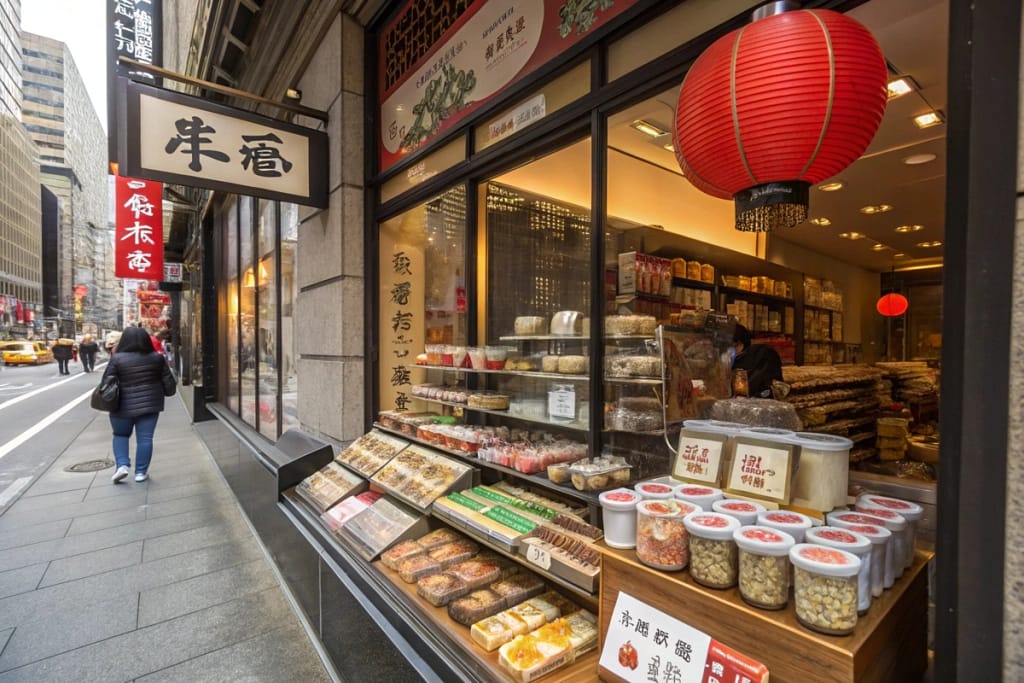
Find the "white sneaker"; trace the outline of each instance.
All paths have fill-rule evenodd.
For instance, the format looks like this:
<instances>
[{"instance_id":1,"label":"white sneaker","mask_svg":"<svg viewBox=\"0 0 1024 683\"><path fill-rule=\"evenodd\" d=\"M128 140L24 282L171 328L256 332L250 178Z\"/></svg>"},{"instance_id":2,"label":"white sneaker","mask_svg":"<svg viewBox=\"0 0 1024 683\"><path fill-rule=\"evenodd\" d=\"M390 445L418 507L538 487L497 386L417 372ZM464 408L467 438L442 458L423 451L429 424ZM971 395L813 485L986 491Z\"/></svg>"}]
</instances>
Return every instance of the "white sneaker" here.
<instances>
[{"instance_id":1,"label":"white sneaker","mask_svg":"<svg viewBox=\"0 0 1024 683\"><path fill-rule=\"evenodd\" d=\"M113 483L118 483L127 477L129 473L129 468L126 466L119 466L116 470L112 477Z\"/></svg>"},{"instance_id":2,"label":"white sneaker","mask_svg":"<svg viewBox=\"0 0 1024 683\"><path fill-rule=\"evenodd\" d=\"M148 478L148 474L146 473L136 473L134 479L137 482L145 482Z\"/></svg>"}]
</instances>

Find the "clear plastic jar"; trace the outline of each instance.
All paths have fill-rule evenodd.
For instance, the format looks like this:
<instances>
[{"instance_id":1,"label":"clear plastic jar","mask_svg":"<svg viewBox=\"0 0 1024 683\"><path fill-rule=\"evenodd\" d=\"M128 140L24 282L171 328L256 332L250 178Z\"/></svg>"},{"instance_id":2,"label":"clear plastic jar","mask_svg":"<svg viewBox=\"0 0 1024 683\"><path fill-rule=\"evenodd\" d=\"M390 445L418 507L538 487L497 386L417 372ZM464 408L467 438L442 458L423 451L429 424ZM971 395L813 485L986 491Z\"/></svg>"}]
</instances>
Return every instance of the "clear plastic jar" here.
<instances>
[{"instance_id":1,"label":"clear plastic jar","mask_svg":"<svg viewBox=\"0 0 1024 683\"><path fill-rule=\"evenodd\" d=\"M674 497L679 500L695 505L706 511L711 511L711 507L714 502L723 498L723 494L721 490L717 488L702 486L691 484L683 484L676 487L673 492Z\"/></svg>"},{"instance_id":2,"label":"clear plastic jar","mask_svg":"<svg viewBox=\"0 0 1024 683\"><path fill-rule=\"evenodd\" d=\"M903 556L903 538L899 532L903 529L889 520L863 512L856 512L843 511L829 513L825 518L829 525L849 528L853 525L868 525L882 527L890 531L890 537L886 547L883 577L883 589L889 589L894 585L895 579L902 574L903 568L900 560Z\"/></svg>"},{"instance_id":3,"label":"clear plastic jar","mask_svg":"<svg viewBox=\"0 0 1024 683\"><path fill-rule=\"evenodd\" d=\"M712 511L732 516L736 518L742 526L747 526L756 524L758 514L767 510L764 506L758 503L741 500L725 499L712 502Z\"/></svg>"},{"instance_id":4,"label":"clear plastic jar","mask_svg":"<svg viewBox=\"0 0 1024 683\"><path fill-rule=\"evenodd\" d=\"M807 628L828 635L847 635L853 632L858 619L857 596L857 576L862 562L855 556L842 550L809 544L799 544L792 547L789 556L795 567L795 584L794 599L797 619Z\"/></svg>"},{"instance_id":5,"label":"clear plastic jar","mask_svg":"<svg viewBox=\"0 0 1024 683\"><path fill-rule=\"evenodd\" d=\"M685 568L689 560L688 545L688 533L682 519L688 514L697 510L694 506L669 499L670 500L642 500L637 505L637 519L636 552L639 560L648 566L668 571L679 571Z\"/></svg>"},{"instance_id":6,"label":"clear plastic jar","mask_svg":"<svg viewBox=\"0 0 1024 683\"><path fill-rule=\"evenodd\" d=\"M732 535L740 526L736 519L727 515L699 511L686 516L683 521L689 533L690 575L697 583L710 588L725 589L736 585L738 577L738 549Z\"/></svg>"},{"instance_id":7,"label":"clear plastic jar","mask_svg":"<svg viewBox=\"0 0 1024 683\"><path fill-rule=\"evenodd\" d=\"M867 494L860 497L856 504L856 510L891 519L893 514L899 515L906 523L906 528L901 532L903 536L903 569L909 569L913 563L916 543L916 523L923 515L923 509L920 505L897 499Z\"/></svg>"},{"instance_id":8,"label":"clear plastic jar","mask_svg":"<svg viewBox=\"0 0 1024 683\"><path fill-rule=\"evenodd\" d=\"M763 609L775 610L784 608L788 602L789 588L789 563L788 554L795 541L789 534L765 527L747 526L734 531L733 537L738 547L738 581L741 597L750 604Z\"/></svg>"},{"instance_id":9,"label":"clear plastic jar","mask_svg":"<svg viewBox=\"0 0 1024 683\"><path fill-rule=\"evenodd\" d=\"M629 489L621 488L604 492L599 495L599 501L603 509L604 535L605 543L611 547L627 549L635 547L637 534L636 530L637 520L636 505L641 499L637 493Z\"/></svg>"},{"instance_id":10,"label":"clear plastic jar","mask_svg":"<svg viewBox=\"0 0 1024 683\"><path fill-rule=\"evenodd\" d=\"M873 544L869 538L855 531L827 526L823 526L807 530L806 539L808 543L840 549L855 555L862 561L857 577L858 614L865 614L870 607L872 596L871 577Z\"/></svg>"}]
</instances>

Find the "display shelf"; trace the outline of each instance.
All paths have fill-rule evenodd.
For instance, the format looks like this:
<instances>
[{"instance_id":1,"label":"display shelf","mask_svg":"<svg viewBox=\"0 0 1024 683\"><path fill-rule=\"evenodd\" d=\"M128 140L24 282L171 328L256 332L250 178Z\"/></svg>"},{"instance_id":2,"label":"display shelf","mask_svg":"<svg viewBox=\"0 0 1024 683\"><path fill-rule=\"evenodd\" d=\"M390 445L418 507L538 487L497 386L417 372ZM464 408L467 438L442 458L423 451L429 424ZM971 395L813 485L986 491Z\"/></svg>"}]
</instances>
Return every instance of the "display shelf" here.
<instances>
[{"instance_id":1,"label":"display shelf","mask_svg":"<svg viewBox=\"0 0 1024 683\"><path fill-rule=\"evenodd\" d=\"M602 380L606 383L613 384L622 384L658 386L663 386L664 380L660 378L636 377L606 377Z\"/></svg>"},{"instance_id":2,"label":"display shelf","mask_svg":"<svg viewBox=\"0 0 1024 683\"><path fill-rule=\"evenodd\" d=\"M773 303L790 306L795 306L795 301L791 298L782 297L771 294L760 293L722 285L719 289L720 293L730 296L754 300L766 303Z\"/></svg>"},{"instance_id":3,"label":"display shelf","mask_svg":"<svg viewBox=\"0 0 1024 683\"><path fill-rule=\"evenodd\" d=\"M589 341L589 336L557 335L511 335L507 336L499 336L499 341Z\"/></svg>"},{"instance_id":4,"label":"display shelf","mask_svg":"<svg viewBox=\"0 0 1024 683\"><path fill-rule=\"evenodd\" d=\"M589 374L575 374L553 373L538 371L512 370L496 370L465 368L458 368L451 366L442 366L411 364L406 367L413 368L470 374L482 374L512 376L569 381L590 382Z\"/></svg>"},{"instance_id":5,"label":"display shelf","mask_svg":"<svg viewBox=\"0 0 1024 683\"><path fill-rule=\"evenodd\" d=\"M672 281L672 285L678 287L683 287L695 289L701 289L710 291L714 290L715 285L701 280L695 280L673 276Z\"/></svg>"},{"instance_id":6,"label":"display shelf","mask_svg":"<svg viewBox=\"0 0 1024 683\"><path fill-rule=\"evenodd\" d=\"M479 408L472 408L465 404L444 401L416 396L414 399L425 402L457 408L478 413L487 414L510 418L516 420L566 429L576 431L588 431L588 426L580 421L559 422L546 419L536 418L529 417L512 413L508 410L494 410Z\"/></svg>"},{"instance_id":7,"label":"display shelf","mask_svg":"<svg viewBox=\"0 0 1024 683\"><path fill-rule=\"evenodd\" d=\"M842 313L842 310L836 309L827 308L822 306L817 306L805 303L804 302L803 307L805 309L834 313Z\"/></svg>"}]
</instances>

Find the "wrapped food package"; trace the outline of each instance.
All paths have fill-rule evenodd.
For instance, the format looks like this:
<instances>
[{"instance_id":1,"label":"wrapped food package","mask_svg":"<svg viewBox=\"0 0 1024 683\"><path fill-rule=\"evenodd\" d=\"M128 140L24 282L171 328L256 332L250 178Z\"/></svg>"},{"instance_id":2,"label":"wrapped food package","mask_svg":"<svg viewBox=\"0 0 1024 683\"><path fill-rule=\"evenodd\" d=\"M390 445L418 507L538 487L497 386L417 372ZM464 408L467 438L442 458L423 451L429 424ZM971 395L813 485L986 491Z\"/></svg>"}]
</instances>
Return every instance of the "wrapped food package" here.
<instances>
[{"instance_id":1,"label":"wrapped food package","mask_svg":"<svg viewBox=\"0 0 1024 683\"><path fill-rule=\"evenodd\" d=\"M462 534L447 527L441 527L421 537L417 541L427 552L438 547L454 541L461 540L465 538Z\"/></svg>"},{"instance_id":2,"label":"wrapped food package","mask_svg":"<svg viewBox=\"0 0 1024 683\"><path fill-rule=\"evenodd\" d=\"M414 583L427 576L441 572L441 564L426 555L417 555L401 561L398 566L398 569L401 579L407 583Z\"/></svg>"},{"instance_id":3,"label":"wrapped food package","mask_svg":"<svg viewBox=\"0 0 1024 683\"><path fill-rule=\"evenodd\" d=\"M473 558L451 566L447 571L463 580L470 589L478 588L501 579L502 567L496 560ZM478 620L473 618L469 623Z\"/></svg>"},{"instance_id":4,"label":"wrapped food package","mask_svg":"<svg viewBox=\"0 0 1024 683\"><path fill-rule=\"evenodd\" d=\"M785 402L768 399L731 398L719 400L714 403L711 410L711 419L724 421L741 423L753 427L766 427L798 431L802 430L802 424L793 405Z\"/></svg>"},{"instance_id":5,"label":"wrapped food package","mask_svg":"<svg viewBox=\"0 0 1024 683\"><path fill-rule=\"evenodd\" d=\"M495 582L491 584L491 590L503 597L508 605L514 605L544 593L545 585L542 579L530 572L520 572Z\"/></svg>"},{"instance_id":6,"label":"wrapped food package","mask_svg":"<svg viewBox=\"0 0 1024 683\"><path fill-rule=\"evenodd\" d=\"M467 539L462 539L435 548L428 553L428 557L439 563L443 569L447 568L471 558L479 551L479 546L475 543Z\"/></svg>"},{"instance_id":7,"label":"wrapped food package","mask_svg":"<svg viewBox=\"0 0 1024 683\"><path fill-rule=\"evenodd\" d=\"M382 563L391 570L397 571L403 561L417 555L421 555L425 553L424 549L417 541L409 540L400 543L382 554L381 559Z\"/></svg>"},{"instance_id":8,"label":"wrapped food package","mask_svg":"<svg viewBox=\"0 0 1024 683\"><path fill-rule=\"evenodd\" d=\"M444 606L469 592L469 587L460 579L452 574L440 573L425 577L417 581L417 594L436 607Z\"/></svg>"},{"instance_id":9,"label":"wrapped food package","mask_svg":"<svg viewBox=\"0 0 1024 683\"><path fill-rule=\"evenodd\" d=\"M526 623L505 611L474 623L471 627L470 633L473 640L488 652L492 651L511 640L517 635L526 633L527 629Z\"/></svg>"},{"instance_id":10,"label":"wrapped food package","mask_svg":"<svg viewBox=\"0 0 1024 683\"><path fill-rule=\"evenodd\" d=\"M494 615L503 609L506 603L504 598L491 589L481 589L468 594L449 603L448 608L449 616L458 623L468 626Z\"/></svg>"}]
</instances>

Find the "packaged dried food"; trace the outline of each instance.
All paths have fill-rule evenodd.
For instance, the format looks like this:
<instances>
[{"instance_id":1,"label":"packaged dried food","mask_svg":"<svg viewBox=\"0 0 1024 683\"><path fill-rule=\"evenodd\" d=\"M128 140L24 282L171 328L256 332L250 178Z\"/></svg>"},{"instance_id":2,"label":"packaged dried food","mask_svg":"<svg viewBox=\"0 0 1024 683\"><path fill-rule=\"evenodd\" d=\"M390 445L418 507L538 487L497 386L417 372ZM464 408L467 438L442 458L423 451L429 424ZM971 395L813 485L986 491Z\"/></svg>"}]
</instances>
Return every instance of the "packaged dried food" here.
<instances>
[{"instance_id":1,"label":"packaged dried food","mask_svg":"<svg viewBox=\"0 0 1024 683\"><path fill-rule=\"evenodd\" d=\"M674 498L695 505L701 509L710 512L714 502L721 499L725 496L720 489L711 487L688 484L683 484L676 487L673 491Z\"/></svg>"},{"instance_id":2,"label":"packaged dried food","mask_svg":"<svg viewBox=\"0 0 1024 683\"><path fill-rule=\"evenodd\" d=\"M550 608L557 610L557 614L564 615L571 613L579 609L577 605L556 591L552 590L547 592L536 598L532 599L538 601L538 607L546 612Z\"/></svg>"},{"instance_id":3,"label":"packaged dried food","mask_svg":"<svg viewBox=\"0 0 1024 683\"><path fill-rule=\"evenodd\" d=\"M849 452L853 445L852 441L844 437L833 435L808 432L797 432L793 438L794 443L800 447L799 458L799 468L794 472L791 497L793 505L821 511L829 511L846 504L847 498L849 463Z\"/></svg>"},{"instance_id":4,"label":"packaged dried food","mask_svg":"<svg viewBox=\"0 0 1024 683\"><path fill-rule=\"evenodd\" d=\"M568 483L572 477L569 469L571 462L561 462L548 465L547 469L547 473L549 480L555 483L562 484Z\"/></svg>"},{"instance_id":5,"label":"packaged dried food","mask_svg":"<svg viewBox=\"0 0 1024 683\"><path fill-rule=\"evenodd\" d=\"M881 579L883 589L888 589L893 586L897 575L896 566L899 562L897 552L898 533L888 528L884 519L870 515L866 513L845 511L836 511L826 515L826 521L828 525L856 531L872 538L871 534L864 530L857 529L857 527L873 527L877 529L883 529L889 534L884 544L883 561L881 568Z\"/></svg>"},{"instance_id":6,"label":"packaged dried food","mask_svg":"<svg viewBox=\"0 0 1024 683\"><path fill-rule=\"evenodd\" d=\"M398 572L403 581L407 583L415 583L420 579L435 574L440 573L442 569L440 563L426 555L421 554L406 558L398 564Z\"/></svg>"},{"instance_id":7,"label":"packaged dried food","mask_svg":"<svg viewBox=\"0 0 1024 683\"><path fill-rule=\"evenodd\" d=\"M467 539L463 539L442 545L428 552L428 556L441 564L442 568L447 568L473 557L479 550L479 546L474 542Z\"/></svg>"},{"instance_id":8,"label":"packaged dried food","mask_svg":"<svg viewBox=\"0 0 1024 683\"><path fill-rule=\"evenodd\" d=\"M449 616L458 623L469 626L481 620L494 615L505 607L505 599L491 589L483 589L474 591L449 603L448 608Z\"/></svg>"},{"instance_id":9,"label":"packaged dried food","mask_svg":"<svg viewBox=\"0 0 1024 683\"><path fill-rule=\"evenodd\" d=\"M734 398L717 400L712 406L710 417L714 420L793 430L802 429L803 425L793 405L786 402L767 399Z\"/></svg>"},{"instance_id":10,"label":"packaged dried food","mask_svg":"<svg viewBox=\"0 0 1024 683\"><path fill-rule=\"evenodd\" d=\"M505 612L501 612L493 616L482 619L471 626L470 634L473 640L488 652L492 651L511 640L516 636L527 632L528 628L526 623L519 618Z\"/></svg>"},{"instance_id":11,"label":"packaged dried food","mask_svg":"<svg viewBox=\"0 0 1024 683\"><path fill-rule=\"evenodd\" d=\"M439 527L416 540L426 551L430 551L441 546L456 541L467 539L464 535L447 527Z\"/></svg>"},{"instance_id":12,"label":"packaged dried food","mask_svg":"<svg viewBox=\"0 0 1024 683\"><path fill-rule=\"evenodd\" d=\"M736 518L742 526L748 526L756 523L758 513L763 512L767 509L758 502L729 499L722 499L712 502L712 511L732 516Z\"/></svg>"},{"instance_id":13,"label":"packaged dried food","mask_svg":"<svg viewBox=\"0 0 1024 683\"><path fill-rule=\"evenodd\" d=\"M640 315L611 315L605 317L605 333L610 336L653 336L657 323L656 319L652 316Z\"/></svg>"},{"instance_id":14,"label":"packaged dried food","mask_svg":"<svg viewBox=\"0 0 1024 683\"><path fill-rule=\"evenodd\" d=\"M515 318L514 323L514 334L518 336L544 335L547 331L547 321L545 317L539 316L520 316Z\"/></svg>"},{"instance_id":15,"label":"packaged dried food","mask_svg":"<svg viewBox=\"0 0 1024 683\"><path fill-rule=\"evenodd\" d=\"M636 505L642 499L636 492L629 489L621 488L604 492L599 495L599 501L602 506L605 536L605 543L614 548L621 548L626 549L636 547Z\"/></svg>"},{"instance_id":16,"label":"packaged dried food","mask_svg":"<svg viewBox=\"0 0 1024 683\"><path fill-rule=\"evenodd\" d=\"M500 346L485 346L486 362L486 368L492 370L499 370L503 369L508 356L509 351L508 347Z\"/></svg>"},{"instance_id":17,"label":"packaged dried food","mask_svg":"<svg viewBox=\"0 0 1024 683\"><path fill-rule=\"evenodd\" d=\"M424 554L426 552L422 545L412 539L398 544L382 554L381 557L382 564L390 569L397 571L403 561L412 557Z\"/></svg>"},{"instance_id":18,"label":"packaged dried food","mask_svg":"<svg viewBox=\"0 0 1024 683\"><path fill-rule=\"evenodd\" d=\"M697 511L686 516L683 521L689 534L689 569L691 577L699 584L712 588L723 589L731 587L736 584L738 575L738 551L733 535L740 527L739 522L733 517L712 512Z\"/></svg>"},{"instance_id":19,"label":"packaged dried food","mask_svg":"<svg viewBox=\"0 0 1024 683\"><path fill-rule=\"evenodd\" d=\"M787 533L794 538L795 543L804 543L805 532L811 528L813 522L810 517L797 512L784 510L758 512L756 521L757 525L776 529Z\"/></svg>"},{"instance_id":20,"label":"packaged dried food","mask_svg":"<svg viewBox=\"0 0 1024 683\"><path fill-rule=\"evenodd\" d=\"M323 513L321 517L327 527L333 532L337 532L347 521L373 504L383 496L379 492L365 491L357 495L347 498Z\"/></svg>"},{"instance_id":21,"label":"packaged dried food","mask_svg":"<svg viewBox=\"0 0 1024 683\"><path fill-rule=\"evenodd\" d=\"M701 270L701 275L700 280L705 283L714 283L715 279L715 268L710 264L701 264L700 268Z\"/></svg>"},{"instance_id":22,"label":"packaged dried food","mask_svg":"<svg viewBox=\"0 0 1024 683\"><path fill-rule=\"evenodd\" d=\"M542 579L529 571L522 571L492 583L490 587L494 592L503 597L508 605L516 605L528 599L539 595L544 592L545 585Z\"/></svg>"},{"instance_id":23,"label":"packaged dried food","mask_svg":"<svg viewBox=\"0 0 1024 683\"><path fill-rule=\"evenodd\" d=\"M684 502L668 499L666 500L643 500L637 503L637 526L636 553L639 560L649 566L668 571L679 571L686 567L688 560L688 533L682 520L686 515L697 510L696 507Z\"/></svg>"},{"instance_id":24,"label":"packaged dried food","mask_svg":"<svg viewBox=\"0 0 1024 683\"><path fill-rule=\"evenodd\" d=\"M458 563L449 567L447 571L465 582L470 589L475 589L499 580L503 570L499 563L493 560L472 558ZM470 623L477 620L473 619Z\"/></svg>"},{"instance_id":25,"label":"packaged dried food","mask_svg":"<svg viewBox=\"0 0 1024 683\"><path fill-rule=\"evenodd\" d=\"M339 529L338 535L350 543L365 559L370 560L415 530L423 526L425 522L420 514L386 497L381 497L370 506L356 514Z\"/></svg>"},{"instance_id":26,"label":"packaged dried food","mask_svg":"<svg viewBox=\"0 0 1024 683\"><path fill-rule=\"evenodd\" d=\"M696 261L689 261L687 264L687 273L686 278L691 280L700 281L701 279L701 271L702 267L700 263Z\"/></svg>"},{"instance_id":27,"label":"packaged dried food","mask_svg":"<svg viewBox=\"0 0 1024 683\"><path fill-rule=\"evenodd\" d=\"M605 373L606 377L637 377L662 378L662 364L660 356L651 354L634 354L620 353L606 356L604 364Z\"/></svg>"},{"instance_id":28,"label":"packaged dried food","mask_svg":"<svg viewBox=\"0 0 1024 683\"><path fill-rule=\"evenodd\" d=\"M904 567L909 568L913 562L916 543L916 529L917 521L923 517L924 512L922 506L912 502L889 497L871 494L864 494L857 499L856 510L872 513L879 510L889 510L898 514L906 520L908 528L904 532L905 536L904 547Z\"/></svg>"},{"instance_id":29,"label":"packaged dried food","mask_svg":"<svg viewBox=\"0 0 1024 683\"><path fill-rule=\"evenodd\" d=\"M588 357L580 355L561 355L558 361L558 372L562 374L586 374L588 370Z\"/></svg>"},{"instance_id":30,"label":"packaged dried food","mask_svg":"<svg viewBox=\"0 0 1024 683\"><path fill-rule=\"evenodd\" d=\"M564 619L568 626L570 643L578 653L596 647L598 635L596 615L584 609L582 609L564 615Z\"/></svg>"},{"instance_id":31,"label":"packaged dried food","mask_svg":"<svg viewBox=\"0 0 1024 683\"><path fill-rule=\"evenodd\" d=\"M876 508L862 509L868 506L861 505L856 512L833 512L826 516L829 523L845 527L849 523L873 524L883 526L890 531L892 535L886 567L886 589L893 584L889 579L890 567L893 580L900 578L905 570L908 548L912 554L913 549L908 547L909 540L908 536L909 524L903 516L890 509Z\"/></svg>"},{"instance_id":32,"label":"packaged dried food","mask_svg":"<svg viewBox=\"0 0 1024 683\"><path fill-rule=\"evenodd\" d=\"M859 533L848 529L826 526L810 528L805 535L807 543L836 548L850 553L858 557L861 562L860 569L857 576L857 606L859 614L864 614L870 608L872 595L871 578L871 557L873 550L873 544L869 538Z\"/></svg>"},{"instance_id":33,"label":"packaged dried food","mask_svg":"<svg viewBox=\"0 0 1024 683\"><path fill-rule=\"evenodd\" d=\"M486 352L484 348L480 347L468 347L467 352L469 359L471 368L479 370L486 369Z\"/></svg>"},{"instance_id":34,"label":"packaged dried food","mask_svg":"<svg viewBox=\"0 0 1024 683\"><path fill-rule=\"evenodd\" d=\"M406 441L374 430L360 437L336 457L336 461L349 467L364 476L369 477L409 445ZM429 424L431 414L399 414L394 417L394 426L404 432L412 419L423 418L417 425L408 427L410 435L415 435L418 424Z\"/></svg>"},{"instance_id":35,"label":"packaged dried food","mask_svg":"<svg viewBox=\"0 0 1024 683\"><path fill-rule=\"evenodd\" d=\"M312 474L301 482L296 488L298 494L317 509L321 513L334 505L343 498L358 490L365 487L365 481L361 478L345 469L336 462L331 462L321 470Z\"/></svg>"},{"instance_id":36,"label":"packaged dried food","mask_svg":"<svg viewBox=\"0 0 1024 683\"><path fill-rule=\"evenodd\" d=\"M807 628L828 635L846 635L852 633L857 623L858 607L857 577L860 569L861 561L856 556L842 550L809 544L799 544L792 547L788 555L795 567L795 583L794 596L797 620Z\"/></svg>"},{"instance_id":37,"label":"packaged dried food","mask_svg":"<svg viewBox=\"0 0 1024 683\"><path fill-rule=\"evenodd\" d=\"M543 598L539 597L530 599L508 608L505 612L522 620L527 626L527 630L531 631L560 616L559 608Z\"/></svg>"},{"instance_id":38,"label":"packaged dried food","mask_svg":"<svg viewBox=\"0 0 1024 683\"><path fill-rule=\"evenodd\" d=\"M663 483L655 482L639 482L634 487L643 499L658 500L665 500L673 497L673 487Z\"/></svg>"},{"instance_id":39,"label":"packaged dried food","mask_svg":"<svg viewBox=\"0 0 1024 683\"><path fill-rule=\"evenodd\" d=\"M625 460L613 461L599 458L591 461L580 461L570 466L569 470L574 488L581 491L599 491L610 487L623 485L629 481L631 465L625 464Z\"/></svg>"},{"instance_id":40,"label":"packaged dried food","mask_svg":"<svg viewBox=\"0 0 1024 683\"><path fill-rule=\"evenodd\" d=\"M681 258L673 258L671 262L672 264L672 273L673 277L685 279L686 277L686 273L687 263L685 259Z\"/></svg>"},{"instance_id":41,"label":"packaged dried food","mask_svg":"<svg viewBox=\"0 0 1024 683\"><path fill-rule=\"evenodd\" d=\"M469 395L467 401L467 407L489 410L508 410L510 403L510 397L504 394L490 393L482 393L478 392Z\"/></svg>"},{"instance_id":42,"label":"packaged dried food","mask_svg":"<svg viewBox=\"0 0 1024 683\"><path fill-rule=\"evenodd\" d=\"M543 640L531 633L517 637L499 648L499 664L518 683L528 683L570 661L573 655L573 651L567 639L563 638L553 642Z\"/></svg>"},{"instance_id":43,"label":"packaged dried food","mask_svg":"<svg viewBox=\"0 0 1024 683\"><path fill-rule=\"evenodd\" d=\"M455 576L447 573L438 573L423 578L417 581L417 594L436 607L440 607L446 605L451 601L468 593L470 589L462 580Z\"/></svg>"},{"instance_id":44,"label":"packaged dried food","mask_svg":"<svg viewBox=\"0 0 1024 683\"><path fill-rule=\"evenodd\" d=\"M841 526L837 524L836 528L847 529L866 537L872 544L870 560L870 589L872 597L881 597L884 587L886 559L891 541L891 532L883 526L852 524Z\"/></svg>"},{"instance_id":45,"label":"packaged dried food","mask_svg":"<svg viewBox=\"0 0 1024 683\"><path fill-rule=\"evenodd\" d=\"M541 368L543 372L550 373L558 373L559 356L555 355L546 355L541 360Z\"/></svg>"},{"instance_id":46,"label":"packaged dried food","mask_svg":"<svg viewBox=\"0 0 1024 683\"><path fill-rule=\"evenodd\" d=\"M745 526L734 531L733 537L738 547L738 561L739 567L738 580L741 597L747 602L757 607L774 610L783 608L787 605L790 581L789 551L794 545L794 540L789 534L766 527L754 526Z\"/></svg>"}]
</instances>

